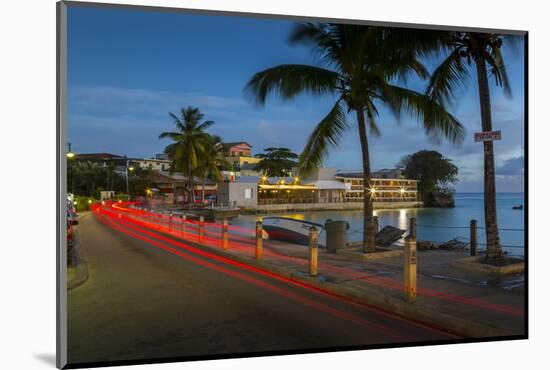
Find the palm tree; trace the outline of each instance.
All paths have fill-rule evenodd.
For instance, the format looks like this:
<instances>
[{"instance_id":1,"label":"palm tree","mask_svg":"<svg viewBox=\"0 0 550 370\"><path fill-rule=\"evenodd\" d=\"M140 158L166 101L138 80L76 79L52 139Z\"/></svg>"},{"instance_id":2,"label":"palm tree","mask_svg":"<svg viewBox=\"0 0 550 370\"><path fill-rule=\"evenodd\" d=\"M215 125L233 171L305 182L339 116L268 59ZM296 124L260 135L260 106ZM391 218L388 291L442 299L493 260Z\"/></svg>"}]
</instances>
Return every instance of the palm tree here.
<instances>
[{"instance_id":1,"label":"palm tree","mask_svg":"<svg viewBox=\"0 0 550 370\"><path fill-rule=\"evenodd\" d=\"M447 103L455 96L456 90L464 86L469 77L471 62L475 64L478 85L482 131L493 131L491 111L490 92L488 78L488 66L490 74L494 76L496 85L503 88L505 95L511 96L511 91L501 50L504 41L515 44L519 36L503 35L491 33L457 32L447 32L442 35L443 50L448 53L443 61L435 70L430 79L426 93L441 104ZM503 253L501 247L497 222L494 150L492 141L485 141L483 145L484 161L484 207L487 250L487 259L500 259Z\"/></svg>"},{"instance_id":2,"label":"palm tree","mask_svg":"<svg viewBox=\"0 0 550 370\"><path fill-rule=\"evenodd\" d=\"M225 158L225 150L221 138L216 135L210 135L208 139L209 141L205 147L205 151L201 163L199 170L203 176L202 195L201 197L203 204L205 200L205 187L207 178L210 178L216 181L221 181L223 177L219 168L222 167L229 166L229 162Z\"/></svg>"},{"instance_id":3,"label":"palm tree","mask_svg":"<svg viewBox=\"0 0 550 370\"><path fill-rule=\"evenodd\" d=\"M172 160L170 171L184 171L188 177L187 184L189 205L190 209L194 201L194 182L193 178L194 170L200 165L207 148L210 135L205 131L215 123L212 121L202 121L204 116L198 108L193 107L181 108L181 116L179 117L172 113L169 114L173 119L176 127L176 131L170 132L164 132L159 135L159 138L170 138L174 142L165 147L165 152Z\"/></svg>"},{"instance_id":4,"label":"palm tree","mask_svg":"<svg viewBox=\"0 0 550 370\"><path fill-rule=\"evenodd\" d=\"M377 120L380 104L389 107L396 116L406 112L423 121L425 131L432 136L439 137L443 135L454 143L462 140L463 129L457 119L447 112L442 105L431 100L425 95L395 84L395 80L405 80L411 73L423 78L430 76L418 58L430 51L438 41L427 31L421 31L350 25L306 23L296 26L290 37L292 43L305 43L310 45L319 53L321 66L290 64L281 65L261 71L253 76L248 83L246 89L258 103L264 104L268 94L275 91L284 99L291 99L304 92L316 96L328 94L336 97L336 102L325 117L321 120L311 134L298 160L301 176L320 166L327 155L330 146L338 146L343 134L349 127L346 122L346 112L355 112L362 154L364 193L364 218L363 251L370 252L375 250L371 176L367 124L372 134L380 135Z\"/></svg>"}]
</instances>

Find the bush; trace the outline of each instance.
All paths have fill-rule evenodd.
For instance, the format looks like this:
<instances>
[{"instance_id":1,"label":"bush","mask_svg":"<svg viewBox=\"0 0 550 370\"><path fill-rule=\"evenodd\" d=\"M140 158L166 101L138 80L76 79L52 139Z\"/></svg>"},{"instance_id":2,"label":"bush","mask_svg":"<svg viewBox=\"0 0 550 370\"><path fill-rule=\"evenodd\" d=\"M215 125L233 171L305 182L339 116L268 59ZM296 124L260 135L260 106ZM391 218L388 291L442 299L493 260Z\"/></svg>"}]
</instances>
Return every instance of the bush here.
<instances>
[{"instance_id":1,"label":"bush","mask_svg":"<svg viewBox=\"0 0 550 370\"><path fill-rule=\"evenodd\" d=\"M128 199L128 195L124 193L118 193L114 195L113 200L119 201L117 200L127 201Z\"/></svg>"},{"instance_id":2,"label":"bush","mask_svg":"<svg viewBox=\"0 0 550 370\"><path fill-rule=\"evenodd\" d=\"M77 212L80 212L90 210L90 206L97 201L91 197L83 196L76 196L75 198L75 202L74 206Z\"/></svg>"}]
</instances>

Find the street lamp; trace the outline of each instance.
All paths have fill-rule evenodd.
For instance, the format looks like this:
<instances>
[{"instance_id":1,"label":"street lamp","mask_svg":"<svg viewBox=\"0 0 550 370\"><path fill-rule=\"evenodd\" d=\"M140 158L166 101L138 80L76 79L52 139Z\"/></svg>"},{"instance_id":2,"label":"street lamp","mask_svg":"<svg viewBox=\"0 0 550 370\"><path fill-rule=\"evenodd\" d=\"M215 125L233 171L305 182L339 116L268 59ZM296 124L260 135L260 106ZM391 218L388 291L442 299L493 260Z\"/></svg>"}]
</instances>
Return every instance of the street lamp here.
<instances>
[{"instance_id":1,"label":"street lamp","mask_svg":"<svg viewBox=\"0 0 550 370\"><path fill-rule=\"evenodd\" d=\"M128 199L129 200L130 200L129 183L129 170L130 172L134 171L134 167L130 166L129 165L129 161L127 161L126 164L126 188Z\"/></svg>"},{"instance_id":2,"label":"street lamp","mask_svg":"<svg viewBox=\"0 0 550 370\"><path fill-rule=\"evenodd\" d=\"M66 154L66 157L69 159L73 159L75 157L75 153L73 151L72 153L71 147L71 143L68 143L68 150Z\"/></svg>"}]
</instances>

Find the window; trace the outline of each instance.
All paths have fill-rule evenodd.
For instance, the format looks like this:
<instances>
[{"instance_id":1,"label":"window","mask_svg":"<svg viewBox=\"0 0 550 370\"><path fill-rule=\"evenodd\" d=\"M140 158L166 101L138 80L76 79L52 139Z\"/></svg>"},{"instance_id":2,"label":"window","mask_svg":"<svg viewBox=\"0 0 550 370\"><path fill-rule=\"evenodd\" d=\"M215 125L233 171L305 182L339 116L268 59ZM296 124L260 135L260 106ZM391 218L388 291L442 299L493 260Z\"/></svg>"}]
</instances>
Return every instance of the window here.
<instances>
[{"instance_id":1,"label":"window","mask_svg":"<svg viewBox=\"0 0 550 370\"><path fill-rule=\"evenodd\" d=\"M244 198L247 199L252 199L252 188L245 188L244 194Z\"/></svg>"}]
</instances>

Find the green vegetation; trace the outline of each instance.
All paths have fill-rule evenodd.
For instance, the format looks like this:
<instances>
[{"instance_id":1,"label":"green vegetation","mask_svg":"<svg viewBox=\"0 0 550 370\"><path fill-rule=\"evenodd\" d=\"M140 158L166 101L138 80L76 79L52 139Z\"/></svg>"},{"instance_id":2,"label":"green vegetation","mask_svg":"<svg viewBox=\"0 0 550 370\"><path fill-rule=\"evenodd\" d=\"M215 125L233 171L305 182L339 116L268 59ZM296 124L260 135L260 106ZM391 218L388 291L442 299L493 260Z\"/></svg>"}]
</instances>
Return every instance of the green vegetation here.
<instances>
[{"instance_id":1,"label":"green vegetation","mask_svg":"<svg viewBox=\"0 0 550 370\"><path fill-rule=\"evenodd\" d=\"M114 164L105 167L92 162L80 161L74 159L68 160L67 173L67 191L76 195L92 197L98 199L102 190L125 191L125 178L117 173Z\"/></svg>"},{"instance_id":2,"label":"green vegetation","mask_svg":"<svg viewBox=\"0 0 550 370\"><path fill-rule=\"evenodd\" d=\"M418 191L423 201L426 206L435 206L439 205L437 201L438 196L442 195L443 197L452 199L453 192L449 187L449 185L457 182L458 178L458 168L453 164L451 160L445 157L440 153L436 151L423 150L404 157L397 166L403 170L403 175L408 178L419 180L418 187Z\"/></svg>"},{"instance_id":3,"label":"green vegetation","mask_svg":"<svg viewBox=\"0 0 550 370\"><path fill-rule=\"evenodd\" d=\"M211 135L205 131L215 123L212 121L203 121L204 115L200 112L199 108L193 107L181 108L181 116L179 117L172 113L169 114L173 119L176 131L170 132L164 132L159 135L159 138L169 138L174 142L165 147L165 152L172 160L170 172L179 171L185 173L188 177L188 193L189 207L195 203L193 177L195 173L200 174L202 165L202 173L209 172L212 168L206 169L204 162L213 140Z\"/></svg>"},{"instance_id":4,"label":"green vegetation","mask_svg":"<svg viewBox=\"0 0 550 370\"><path fill-rule=\"evenodd\" d=\"M90 209L91 204L95 203L97 200L91 197L85 196L75 196L74 201L74 206L76 211L79 212L91 210Z\"/></svg>"},{"instance_id":5,"label":"green vegetation","mask_svg":"<svg viewBox=\"0 0 550 370\"><path fill-rule=\"evenodd\" d=\"M229 162L225 159L225 150L221 138L215 135L210 135L208 139L209 141L205 146L205 150L202 156L199 164L198 171L203 178L202 194L201 198L204 203L205 199L205 187L207 178L217 182L223 180L223 177L219 168L229 167L230 166Z\"/></svg>"},{"instance_id":6,"label":"green vegetation","mask_svg":"<svg viewBox=\"0 0 550 370\"><path fill-rule=\"evenodd\" d=\"M515 44L520 38L519 36L503 35L492 33L452 32L446 32L441 35L441 48L447 55L444 61L436 69L431 77L426 91L430 98L441 104L452 100L457 90L466 84L469 78L470 66L473 61L476 70L480 102L482 131L492 131L492 124L490 94L488 79L488 71L495 79L497 86L503 87L505 94L511 96L511 91L501 50L503 43ZM484 163L484 207L487 248L487 258L493 259L502 257L503 252L500 243L496 211L496 195L494 150L492 141L487 141L483 143Z\"/></svg>"},{"instance_id":7,"label":"green vegetation","mask_svg":"<svg viewBox=\"0 0 550 370\"><path fill-rule=\"evenodd\" d=\"M92 162L69 159L67 169L67 191L77 196L81 196L86 198L101 199L101 191L107 190L114 191L116 200L122 199L126 200L128 197L126 193L126 181L125 174L121 173L121 169L117 169L114 163L110 163L105 166ZM145 169L138 167L129 172L129 190L132 195L144 195L146 189L151 187L154 173L152 169Z\"/></svg>"},{"instance_id":8,"label":"green vegetation","mask_svg":"<svg viewBox=\"0 0 550 370\"><path fill-rule=\"evenodd\" d=\"M315 96L326 95L337 97L335 104L312 132L299 159L300 173L306 174L322 164L330 148L338 145L344 133L349 127L346 121L346 112L353 112L356 118L362 153L363 179L366 190L371 187L371 170L367 130L367 124L372 135L380 135L380 129L377 124L379 107L386 106L397 116L404 112L422 121L427 135L438 137L442 135L453 142L461 142L463 134L463 128L456 118L449 114L441 103L424 94L406 88L395 83L413 75L425 80L430 75L419 59L439 46L440 41L433 31L336 24L319 24L307 23L296 26L291 35L290 42L308 45L318 53L320 65L283 64L259 72L250 79L246 87L247 92L260 104L264 104L268 94L276 92L284 99L293 99L301 93L308 93ZM367 191L364 200L364 221L363 250L367 252L375 251L373 212L371 193Z\"/></svg>"},{"instance_id":9,"label":"green vegetation","mask_svg":"<svg viewBox=\"0 0 550 370\"><path fill-rule=\"evenodd\" d=\"M267 176L271 176L284 177L288 176L292 168L297 166L298 155L287 148L281 147L271 147L263 149L265 153L256 154L256 157L263 159L255 165L255 170L265 174Z\"/></svg>"}]
</instances>

